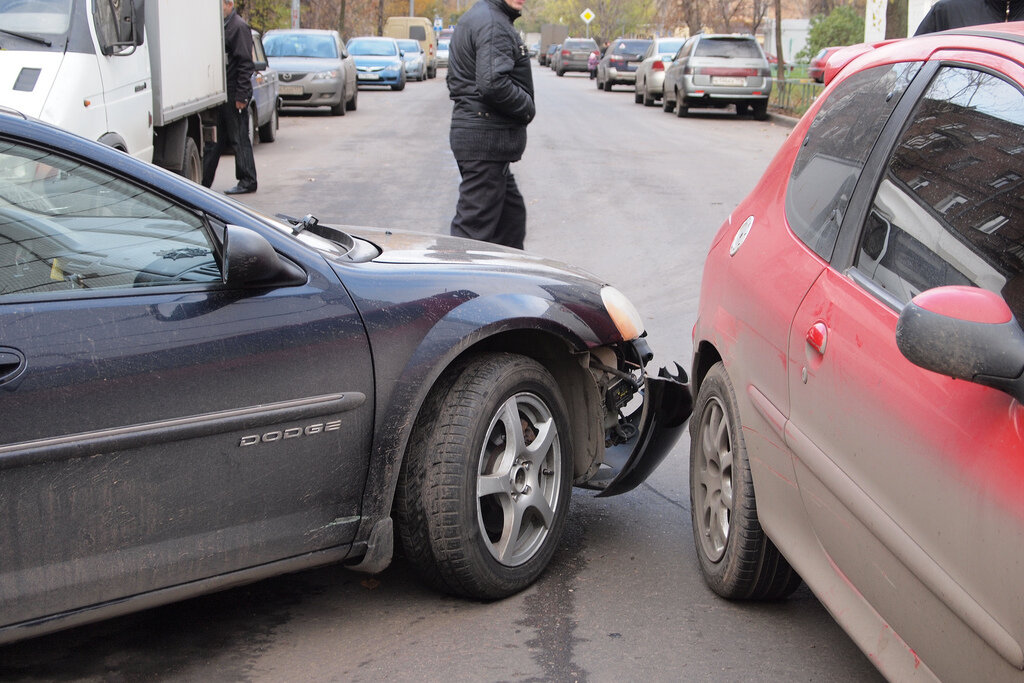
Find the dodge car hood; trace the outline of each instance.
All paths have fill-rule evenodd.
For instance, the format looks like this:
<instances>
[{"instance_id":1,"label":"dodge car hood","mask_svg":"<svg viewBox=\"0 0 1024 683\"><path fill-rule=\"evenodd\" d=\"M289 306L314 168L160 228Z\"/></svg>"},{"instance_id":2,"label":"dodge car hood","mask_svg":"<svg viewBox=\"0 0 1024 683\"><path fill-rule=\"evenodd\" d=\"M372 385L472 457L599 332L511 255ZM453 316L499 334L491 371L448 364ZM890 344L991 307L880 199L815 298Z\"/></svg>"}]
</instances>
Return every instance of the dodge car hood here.
<instances>
[{"instance_id":1,"label":"dodge car hood","mask_svg":"<svg viewBox=\"0 0 1024 683\"><path fill-rule=\"evenodd\" d=\"M556 260L534 255L524 251L485 242L443 235L387 230L375 228L345 226L340 229L375 244L382 252L373 261L384 263L425 264L482 265L502 269L568 272L587 279L600 282L593 275L583 270Z\"/></svg>"}]
</instances>

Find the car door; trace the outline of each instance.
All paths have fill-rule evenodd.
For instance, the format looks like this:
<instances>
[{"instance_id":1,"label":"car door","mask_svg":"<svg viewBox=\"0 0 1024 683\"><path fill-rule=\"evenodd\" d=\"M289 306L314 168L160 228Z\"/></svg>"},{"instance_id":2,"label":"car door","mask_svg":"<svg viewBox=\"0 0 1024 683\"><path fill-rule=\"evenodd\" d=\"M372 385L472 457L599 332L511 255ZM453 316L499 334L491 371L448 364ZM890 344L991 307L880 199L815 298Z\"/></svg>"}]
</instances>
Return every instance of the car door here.
<instances>
[{"instance_id":1,"label":"car door","mask_svg":"<svg viewBox=\"0 0 1024 683\"><path fill-rule=\"evenodd\" d=\"M369 450L373 395L371 361L364 329L348 295L323 261L282 234L262 233L300 276L283 286L245 287L222 279L224 224L160 192L62 152L0 136L0 507L0 622L9 625L345 544L354 536Z\"/></svg>"},{"instance_id":2,"label":"car door","mask_svg":"<svg viewBox=\"0 0 1024 683\"><path fill-rule=\"evenodd\" d=\"M1019 320L1024 320L1020 281L1024 281L1024 116L1024 69L998 56L976 57L981 64L967 66L960 52L949 63L921 70L922 97L909 99L891 125L892 140L880 146L880 165L856 191L870 201L841 230L852 246L848 258L837 248L839 267L827 268L809 291L794 318L789 352L792 411L786 438L796 456L797 478L809 519L836 568L908 645L940 670L963 670L963 662L983 662L980 650L990 647L1016 668L1024 667L1024 599L1018 585L1024 558L1024 449L1022 408L1014 399L996 390L944 377L911 365L896 348L895 329L899 309L917 293L940 285L969 285L1001 292ZM990 681L1007 673L977 668L971 676Z\"/></svg>"}]
</instances>

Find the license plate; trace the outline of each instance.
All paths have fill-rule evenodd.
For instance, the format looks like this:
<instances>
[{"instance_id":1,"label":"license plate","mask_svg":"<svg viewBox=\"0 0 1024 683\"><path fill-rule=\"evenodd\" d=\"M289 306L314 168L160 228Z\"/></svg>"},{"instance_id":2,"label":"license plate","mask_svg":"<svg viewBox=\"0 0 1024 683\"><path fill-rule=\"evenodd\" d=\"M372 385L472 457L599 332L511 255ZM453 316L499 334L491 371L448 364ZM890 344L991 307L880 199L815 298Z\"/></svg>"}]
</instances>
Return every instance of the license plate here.
<instances>
[{"instance_id":1,"label":"license plate","mask_svg":"<svg viewBox=\"0 0 1024 683\"><path fill-rule=\"evenodd\" d=\"M358 73L357 76L359 80L380 80L380 75L375 73Z\"/></svg>"},{"instance_id":2,"label":"license plate","mask_svg":"<svg viewBox=\"0 0 1024 683\"><path fill-rule=\"evenodd\" d=\"M303 95L303 87L300 85L279 85L278 89L279 95Z\"/></svg>"},{"instance_id":3,"label":"license plate","mask_svg":"<svg viewBox=\"0 0 1024 683\"><path fill-rule=\"evenodd\" d=\"M712 77L712 85L732 87L741 87L746 85L746 78L740 77Z\"/></svg>"}]
</instances>

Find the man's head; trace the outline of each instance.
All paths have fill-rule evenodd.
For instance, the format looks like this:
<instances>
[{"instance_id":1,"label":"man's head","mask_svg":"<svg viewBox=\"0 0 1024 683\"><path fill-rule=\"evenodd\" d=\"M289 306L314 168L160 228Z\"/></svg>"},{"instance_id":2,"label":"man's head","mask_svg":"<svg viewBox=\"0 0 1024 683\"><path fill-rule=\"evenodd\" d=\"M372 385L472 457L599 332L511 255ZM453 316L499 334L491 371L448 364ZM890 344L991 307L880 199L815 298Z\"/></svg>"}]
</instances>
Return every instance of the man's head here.
<instances>
[{"instance_id":1,"label":"man's head","mask_svg":"<svg viewBox=\"0 0 1024 683\"><path fill-rule=\"evenodd\" d=\"M516 11L521 13L525 4L525 0L504 0L507 5Z\"/></svg>"},{"instance_id":2,"label":"man's head","mask_svg":"<svg viewBox=\"0 0 1024 683\"><path fill-rule=\"evenodd\" d=\"M224 15L225 19L231 12L234 8L234 0L222 0L223 17Z\"/></svg>"}]
</instances>

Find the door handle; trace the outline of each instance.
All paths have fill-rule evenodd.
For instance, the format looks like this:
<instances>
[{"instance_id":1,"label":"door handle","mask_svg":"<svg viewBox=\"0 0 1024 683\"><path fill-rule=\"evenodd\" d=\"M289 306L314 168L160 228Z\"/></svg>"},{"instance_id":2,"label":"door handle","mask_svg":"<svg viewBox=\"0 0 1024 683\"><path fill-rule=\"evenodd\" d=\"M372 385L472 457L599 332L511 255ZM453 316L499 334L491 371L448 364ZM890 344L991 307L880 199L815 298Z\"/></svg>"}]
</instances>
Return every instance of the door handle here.
<instances>
[{"instance_id":1,"label":"door handle","mask_svg":"<svg viewBox=\"0 0 1024 683\"><path fill-rule=\"evenodd\" d=\"M0 348L0 385L13 380L20 376L26 366L25 358L21 352L11 348Z\"/></svg>"},{"instance_id":2,"label":"door handle","mask_svg":"<svg viewBox=\"0 0 1024 683\"><path fill-rule=\"evenodd\" d=\"M808 330L805 337L807 342L818 354L823 356L827 347L828 335L828 329L826 324L822 321L816 321Z\"/></svg>"}]
</instances>

